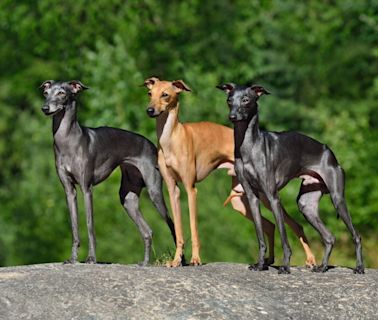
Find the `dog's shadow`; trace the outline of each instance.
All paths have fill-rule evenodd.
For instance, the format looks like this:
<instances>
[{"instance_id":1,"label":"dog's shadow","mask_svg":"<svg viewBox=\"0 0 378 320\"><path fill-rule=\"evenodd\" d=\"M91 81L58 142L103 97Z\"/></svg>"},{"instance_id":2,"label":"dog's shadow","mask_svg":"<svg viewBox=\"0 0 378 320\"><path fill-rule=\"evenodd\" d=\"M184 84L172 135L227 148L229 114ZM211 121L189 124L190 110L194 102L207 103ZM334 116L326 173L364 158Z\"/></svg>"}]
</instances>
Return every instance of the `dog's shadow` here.
<instances>
[{"instance_id":1,"label":"dog's shadow","mask_svg":"<svg viewBox=\"0 0 378 320\"><path fill-rule=\"evenodd\" d=\"M305 269L314 273L316 273L313 269L313 267L307 267L306 265ZM280 266L274 265L270 265L269 268L273 268L274 269L279 270ZM327 271L338 267L340 266L329 265ZM303 266L293 265L290 267L297 268L303 268ZM347 268L353 270L353 268L349 268L349 267Z\"/></svg>"}]
</instances>

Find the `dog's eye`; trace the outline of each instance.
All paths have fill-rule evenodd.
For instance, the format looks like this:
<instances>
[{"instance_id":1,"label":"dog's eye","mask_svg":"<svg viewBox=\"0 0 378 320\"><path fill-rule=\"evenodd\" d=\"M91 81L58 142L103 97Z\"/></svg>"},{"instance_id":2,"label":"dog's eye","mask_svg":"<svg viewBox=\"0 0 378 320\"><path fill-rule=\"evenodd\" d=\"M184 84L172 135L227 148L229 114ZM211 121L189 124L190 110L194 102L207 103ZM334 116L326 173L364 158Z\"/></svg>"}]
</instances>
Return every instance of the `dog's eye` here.
<instances>
[{"instance_id":1,"label":"dog's eye","mask_svg":"<svg viewBox=\"0 0 378 320\"><path fill-rule=\"evenodd\" d=\"M165 98L169 96L168 94L164 92L161 96L161 97Z\"/></svg>"},{"instance_id":2,"label":"dog's eye","mask_svg":"<svg viewBox=\"0 0 378 320\"><path fill-rule=\"evenodd\" d=\"M231 104L232 100L229 98L228 100L227 98L227 103L230 104Z\"/></svg>"},{"instance_id":3,"label":"dog's eye","mask_svg":"<svg viewBox=\"0 0 378 320\"><path fill-rule=\"evenodd\" d=\"M152 97L151 96L151 92L148 92L148 96Z\"/></svg>"},{"instance_id":4,"label":"dog's eye","mask_svg":"<svg viewBox=\"0 0 378 320\"><path fill-rule=\"evenodd\" d=\"M48 94L47 90L46 92L45 90L43 93L44 96L47 96Z\"/></svg>"}]
</instances>

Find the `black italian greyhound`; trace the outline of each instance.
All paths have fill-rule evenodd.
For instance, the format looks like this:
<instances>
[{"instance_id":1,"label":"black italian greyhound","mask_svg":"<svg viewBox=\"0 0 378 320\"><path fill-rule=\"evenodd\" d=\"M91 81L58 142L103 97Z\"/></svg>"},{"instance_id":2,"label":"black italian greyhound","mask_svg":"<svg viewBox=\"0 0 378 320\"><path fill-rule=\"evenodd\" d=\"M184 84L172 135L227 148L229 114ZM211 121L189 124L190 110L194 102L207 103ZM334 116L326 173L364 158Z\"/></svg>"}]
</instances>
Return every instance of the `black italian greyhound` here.
<instances>
[{"instance_id":1,"label":"black italian greyhound","mask_svg":"<svg viewBox=\"0 0 378 320\"><path fill-rule=\"evenodd\" d=\"M264 255L266 250L261 221L259 192L264 193L271 206L280 234L284 253L283 264L279 269L279 273L290 273L290 262L291 252L283 222L283 209L279 196L279 192L292 178L301 178L302 182L297 201L299 209L310 223L320 234L325 246L324 256L321 265L313 268L314 272L327 272L329 259L334 244L335 238L325 226L319 216L318 205L323 194L329 193L337 213L342 219L352 235L355 246L357 262L354 273L364 274L364 268L362 255L361 238L353 226L344 195L345 180L343 170L338 163L332 151L325 145L307 136L294 132L272 132L260 130L259 126L257 101L262 94L269 94L263 87L255 85L249 86L241 86L230 83L216 86L228 94L227 102L230 108L229 119L234 123L235 155L235 171L247 195L255 224L259 245L259 256L257 264L249 266L253 270L264 270L268 268L264 263Z\"/></svg>"},{"instance_id":2,"label":"black italian greyhound","mask_svg":"<svg viewBox=\"0 0 378 320\"><path fill-rule=\"evenodd\" d=\"M78 224L76 185L80 186L84 196L89 242L89 248L86 263L96 263L96 244L93 217L92 188L107 178L116 167L120 167L122 174L121 184L119 194L121 203L130 217L137 226L144 242L144 259L141 265L147 265L149 261L152 238L152 230L144 219L139 209L139 199L142 188L146 187L151 200L169 227L175 241L174 226L169 216L164 200L162 190L162 179L158 169L157 158L157 150L153 143L142 136L134 133L119 129L107 127L91 128L80 126L77 120L76 99L78 93L88 88L79 81L59 82L49 80L42 83L41 88L46 99L42 108L45 115L53 117L53 131L56 170L66 193L66 199L70 214L73 239L71 257L65 263L77 263L78 251L80 244Z\"/></svg>"}]
</instances>

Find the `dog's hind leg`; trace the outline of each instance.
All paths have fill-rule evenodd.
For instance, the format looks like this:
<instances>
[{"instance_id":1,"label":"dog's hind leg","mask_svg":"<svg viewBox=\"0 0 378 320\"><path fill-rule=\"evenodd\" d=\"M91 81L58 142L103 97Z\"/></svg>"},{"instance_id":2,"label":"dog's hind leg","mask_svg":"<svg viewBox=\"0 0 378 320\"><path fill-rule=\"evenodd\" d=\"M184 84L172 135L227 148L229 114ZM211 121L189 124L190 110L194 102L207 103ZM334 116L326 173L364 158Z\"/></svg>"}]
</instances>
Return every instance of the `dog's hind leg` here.
<instances>
[{"instance_id":1,"label":"dog's hind leg","mask_svg":"<svg viewBox=\"0 0 378 320\"><path fill-rule=\"evenodd\" d=\"M299 239L305 252L306 256L306 262L305 260L306 267L313 268L316 264L316 260L314 255L309 245L308 239L307 238L304 232L303 226L297 223L292 217L288 215L285 209L284 210L284 220L287 225L289 225Z\"/></svg>"},{"instance_id":2,"label":"dog's hind leg","mask_svg":"<svg viewBox=\"0 0 378 320\"><path fill-rule=\"evenodd\" d=\"M316 190L308 192L304 189L303 183L297 200L299 210L303 213L305 217L313 227L317 230L321 237L324 244L325 248L323 259L321 265L313 268L313 271L318 272L326 272L328 269L328 263L329 259L335 240L335 238L330 231L326 228L319 215L319 202L322 196L322 191Z\"/></svg>"},{"instance_id":3,"label":"dog's hind leg","mask_svg":"<svg viewBox=\"0 0 378 320\"><path fill-rule=\"evenodd\" d=\"M134 166L122 164L121 167L122 175L121 184L119 192L120 199L121 203L129 216L137 226L140 233L144 242L144 260L140 264L145 267L149 262L152 240L152 231L151 229L145 220L139 208L139 203L140 193L144 185L143 180L139 171Z\"/></svg>"},{"instance_id":4,"label":"dog's hind leg","mask_svg":"<svg viewBox=\"0 0 378 320\"><path fill-rule=\"evenodd\" d=\"M164 198L163 193L163 185L162 187L163 180L158 168L152 163L148 163L138 167L138 169L143 177L144 185L145 185L150 198L159 213L164 220L167 224L170 230L170 231L175 244L176 242L175 227L169 215Z\"/></svg>"},{"instance_id":5,"label":"dog's hind leg","mask_svg":"<svg viewBox=\"0 0 378 320\"><path fill-rule=\"evenodd\" d=\"M155 169L152 174L153 174L153 178L151 178L151 183L149 180L146 184L147 190L152 201L157 210L168 226L170 230L174 243L176 243L176 237L175 232L174 225L169 215L167 207L164 199L162 185L162 178L158 169Z\"/></svg>"},{"instance_id":6,"label":"dog's hind leg","mask_svg":"<svg viewBox=\"0 0 378 320\"><path fill-rule=\"evenodd\" d=\"M330 167L327 171L328 171L324 176L324 180L330 193L331 198L334 206L338 214L344 222L352 236L355 246L356 260L356 268L354 269L354 273L363 274L364 272L364 266L363 262L362 249L361 238L353 226L351 217L348 210L344 194L345 183L345 179L343 169L339 166L334 167Z\"/></svg>"}]
</instances>

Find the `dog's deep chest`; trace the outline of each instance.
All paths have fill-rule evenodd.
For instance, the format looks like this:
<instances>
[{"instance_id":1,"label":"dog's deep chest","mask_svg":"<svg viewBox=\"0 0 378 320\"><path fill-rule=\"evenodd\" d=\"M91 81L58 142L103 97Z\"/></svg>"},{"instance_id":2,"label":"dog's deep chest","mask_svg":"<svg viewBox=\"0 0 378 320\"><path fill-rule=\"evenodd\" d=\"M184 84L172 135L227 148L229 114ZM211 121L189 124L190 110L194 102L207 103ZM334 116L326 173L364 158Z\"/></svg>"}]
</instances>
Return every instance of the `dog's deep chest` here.
<instances>
[{"instance_id":1,"label":"dog's deep chest","mask_svg":"<svg viewBox=\"0 0 378 320\"><path fill-rule=\"evenodd\" d=\"M240 180L240 175L244 178L246 178L252 186L256 189L260 189L258 181L260 180L259 178L259 174L258 170L252 161L250 161L240 160L241 164L239 165L238 166L236 170Z\"/></svg>"},{"instance_id":2,"label":"dog's deep chest","mask_svg":"<svg viewBox=\"0 0 378 320\"><path fill-rule=\"evenodd\" d=\"M80 177L80 173L82 173L84 168L88 165L88 159L84 155L83 148L78 146L56 144L55 142L54 147L56 162L56 166L58 171L63 172L75 178L77 182Z\"/></svg>"},{"instance_id":3,"label":"dog's deep chest","mask_svg":"<svg viewBox=\"0 0 378 320\"><path fill-rule=\"evenodd\" d=\"M267 159L264 150L261 150L260 146L258 146L250 141L244 141L240 147L240 157L244 165L245 169L249 171L250 174L257 175L258 170L259 172L265 170L264 165L266 165Z\"/></svg>"},{"instance_id":4,"label":"dog's deep chest","mask_svg":"<svg viewBox=\"0 0 378 320\"><path fill-rule=\"evenodd\" d=\"M162 153L158 156L161 157L170 175L177 181L181 181L182 179L180 173L181 172L180 168L182 168L182 163L180 166L180 162L178 158L175 153L170 150L160 148L160 152Z\"/></svg>"},{"instance_id":5,"label":"dog's deep chest","mask_svg":"<svg viewBox=\"0 0 378 320\"><path fill-rule=\"evenodd\" d=\"M239 164L237 170L239 171L238 174L243 174L248 180L254 189L261 190L262 188L262 184L264 184L269 174L270 163L265 150L262 146L261 140L257 143L250 140L245 140L240 146L240 157Z\"/></svg>"},{"instance_id":6,"label":"dog's deep chest","mask_svg":"<svg viewBox=\"0 0 378 320\"><path fill-rule=\"evenodd\" d=\"M184 173L187 166L185 162L186 156L184 155L188 154L188 146L180 141L186 141L183 137L184 133L182 125L178 123L176 130L172 131L171 124L168 120L164 128L163 133L160 137L159 142L159 147L165 164L170 174L174 177L176 181L181 181Z\"/></svg>"}]
</instances>

